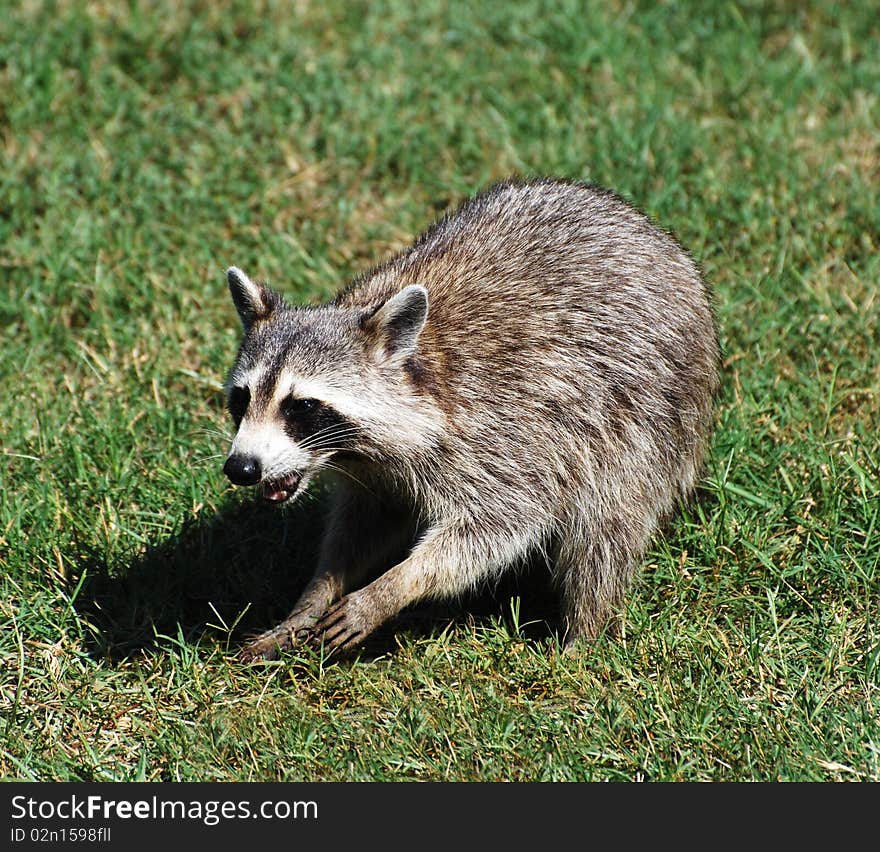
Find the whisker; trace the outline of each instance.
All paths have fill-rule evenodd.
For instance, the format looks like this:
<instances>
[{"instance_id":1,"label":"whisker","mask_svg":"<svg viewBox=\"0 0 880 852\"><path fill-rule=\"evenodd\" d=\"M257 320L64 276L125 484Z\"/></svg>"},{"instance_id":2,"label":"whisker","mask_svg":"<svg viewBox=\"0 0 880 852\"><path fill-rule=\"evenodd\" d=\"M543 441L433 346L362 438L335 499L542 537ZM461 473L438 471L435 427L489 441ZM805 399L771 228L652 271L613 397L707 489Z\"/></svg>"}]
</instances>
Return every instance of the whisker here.
<instances>
[{"instance_id":1,"label":"whisker","mask_svg":"<svg viewBox=\"0 0 880 852\"><path fill-rule=\"evenodd\" d=\"M332 423L313 434L318 435L338 429L353 429L360 428L357 424L346 421Z\"/></svg>"},{"instance_id":2,"label":"whisker","mask_svg":"<svg viewBox=\"0 0 880 852\"><path fill-rule=\"evenodd\" d=\"M332 423L306 437L307 439L322 435L336 429L343 428L351 428L351 424L343 423Z\"/></svg>"},{"instance_id":3,"label":"whisker","mask_svg":"<svg viewBox=\"0 0 880 852\"><path fill-rule=\"evenodd\" d=\"M339 442L351 437L346 435L338 435L334 436L327 436L325 441L300 448L313 452L318 452L330 448L338 450L351 449L351 447L345 447Z\"/></svg>"},{"instance_id":4,"label":"whisker","mask_svg":"<svg viewBox=\"0 0 880 852\"><path fill-rule=\"evenodd\" d=\"M328 445L324 445L314 448L310 448L318 452L325 453L329 453L342 452L351 449L347 447Z\"/></svg>"},{"instance_id":5,"label":"whisker","mask_svg":"<svg viewBox=\"0 0 880 852\"><path fill-rule=\"evenodd\" d=\"M218 453L194 459L192 463L195 464L201 464L215 459L222 458L226 455L223 453Z\"/></svg>"},{"instance_id":6,"label":"whisker","mask_svg":"<svg viewBox=\"0 0 880 852\"><path fill-rule=\"evenodd\" d=\"M301 449L314 449L323 442L330 440L337 440L344 437L347 438L358 434L360 431L360 427L345 426L338 425L334 427L328 427L305 438L299 445Z\"/></svg>"},{"instance_id":7,"label":"whisker","mask_svg":"<svg viewBox=\"0 0 880 852\"><path fill-rule=\"evenodd\" d=\"M302 443L308 443L313 441L322 439L339 434L347 434L356 433L360 431L359 427L339 427L332 430L330 429L322 430L306 437Z\"/></svg>"},{"instance_id":8,"label":"whisker","mask_svg":"<svg viewBox=\"0 0 880 852\"><path fill-rule=\"evenodd\" d=\"M227 440L231 440L233 435L223 430L207 428L201 428L199 429L193 430L193 434L202 434L221 437Z\"/></svg>"},{"instance_id":9,"label":"whisker","mask_svg":"<svg viewBox=\"0 0 880 852\"><path fill-rule=\"evenodd\" d=\"M370 494L375 497L377 496L373 489L368 486L362 481L346 470L329 462L324 462L322 466L328 469L333 470L347 477L359 485Z\"/></svg>"},{"instance_id":10,"label":"whisker","mask_svg":"<svg viewBox=\"0 0 880 852\"><path fill-rule=\"evenodd\" d=\"M338 423L327 426L308 436L303 440L302 445L306 445L310 442L335 434L347 432L355 432L360 431L360 427L353 424L343 423Z\"/></svg>"}]
</instances>

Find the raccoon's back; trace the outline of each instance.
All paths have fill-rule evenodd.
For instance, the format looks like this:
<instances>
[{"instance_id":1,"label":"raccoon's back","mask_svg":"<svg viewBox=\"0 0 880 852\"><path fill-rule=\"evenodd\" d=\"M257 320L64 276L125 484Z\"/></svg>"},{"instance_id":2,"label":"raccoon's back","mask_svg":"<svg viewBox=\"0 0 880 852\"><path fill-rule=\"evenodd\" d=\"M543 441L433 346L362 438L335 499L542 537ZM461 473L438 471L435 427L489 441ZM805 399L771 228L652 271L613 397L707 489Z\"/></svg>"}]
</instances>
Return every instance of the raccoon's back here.
<instances>
[{"instance_id":1,"label":"raccoon's back","mask_svg":"<svg viewBox=\"0 0 880 852\"><path fill-rule=\"evenodd\" d=\"M678 405L689 395L707 399L716 390L718 349L711 311L702 280L692 260L675 240L615 194L586 184L542 180L502 183L468 201L419 237L411 248L359 278L337 299L340 304L369 306L381 302L408 284L421 283L429 290L429 316L419 343L426 391L435 394L447 410L490 397L495 408L529 405L537 390L556 405L584 403L585 396L600 404L616 395L618 406L652 408L654 396Z\"/></svg>"}]
</instances>

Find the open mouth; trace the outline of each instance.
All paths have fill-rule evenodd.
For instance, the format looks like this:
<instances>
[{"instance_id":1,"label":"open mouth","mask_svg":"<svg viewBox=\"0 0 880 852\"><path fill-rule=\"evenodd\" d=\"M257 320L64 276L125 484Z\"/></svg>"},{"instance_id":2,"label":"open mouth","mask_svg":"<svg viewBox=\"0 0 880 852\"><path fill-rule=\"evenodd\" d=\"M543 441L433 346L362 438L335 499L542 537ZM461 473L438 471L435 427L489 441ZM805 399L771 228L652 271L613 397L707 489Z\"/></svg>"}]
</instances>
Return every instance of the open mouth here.
<instances>
[{"instance_id":1,"label":"open mouth","mask_svg":"<svg viewBox=\"0 0 880 852\"><path fill-rule=\"evenodd\" d=\"M284 502L291 498L296 492L301 480L301 474L294 472L282 478L267 480L261 483L259 487L263 498L269 502L280 503Z\"/></svg>"}]
</instances>

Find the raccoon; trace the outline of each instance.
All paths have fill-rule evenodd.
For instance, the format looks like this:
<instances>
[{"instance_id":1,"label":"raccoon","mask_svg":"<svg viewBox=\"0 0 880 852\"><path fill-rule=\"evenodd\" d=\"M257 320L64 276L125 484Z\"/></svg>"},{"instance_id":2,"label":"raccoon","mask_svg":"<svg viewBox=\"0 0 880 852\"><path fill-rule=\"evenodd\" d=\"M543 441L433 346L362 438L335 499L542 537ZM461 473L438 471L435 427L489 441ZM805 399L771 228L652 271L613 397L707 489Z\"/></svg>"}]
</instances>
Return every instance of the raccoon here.
<instances>
[{"instance_id":1,"label":"raccoon","mask_svg":"<svg viewBox=\"0 0 880 852\"><path fill-rule=\"evenodd\" d=\"M237 428L223 471L235 485L256 486L266 500L285 504L303 493L319 470L336 476L316 571L287 619L242 648L241 660L271 659L297 641L317 641L333 652L349 650L412 602L470 591L535 554L544 554L561 597L565 646L596 638L607 623L614 625L647 546L661 523L694 488L709 439L719 378L719 343L707 289L695 264L675 239L610 190L579 182L542 179L502 181L430 226L408 249L356 278L326 305L295 307L233 266L226 276L245 331L227 383L228 407Z\"/></svg>"}]
</instances>

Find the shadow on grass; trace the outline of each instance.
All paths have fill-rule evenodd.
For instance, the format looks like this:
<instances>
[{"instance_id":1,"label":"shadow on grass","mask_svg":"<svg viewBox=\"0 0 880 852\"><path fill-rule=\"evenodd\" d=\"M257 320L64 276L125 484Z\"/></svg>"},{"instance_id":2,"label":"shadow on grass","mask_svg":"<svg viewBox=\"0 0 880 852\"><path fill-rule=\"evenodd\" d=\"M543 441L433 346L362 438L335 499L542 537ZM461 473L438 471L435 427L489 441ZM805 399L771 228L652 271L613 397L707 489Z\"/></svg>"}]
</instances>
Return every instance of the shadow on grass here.
<instances>
[{"instance_id":1,"label":"shadow on grass","mask_svg":"<svg viewBox=\"0 0 880 852\"><path fill-rule=\"evenodd\" d=\"M157 648L157 637L182 635L184 642L194 643L204 636L222 644L228 639L231 654L246 637L275 625L287 615L315 568L324 512L319 498L282 509L256 501L235 503L215 514L191 519L175 536L151 546L125 569L112 569L100 552L84 549L78 574L82 582L73 606L93 627L90 651L94 657L115 661ZM367 660L395 649L395 634L430 635L441 631L451 622L470 619L487 624L500 617L513 626L511 599L521 598L518 620L524 638L537 642L552 634L551 625L558 617L558 604L548 581L547 565L531 565L518 572L508 572L496 586L454 602L417 605L405 611L370 637L360 652Z\"/></svg>"}]
</instances>

